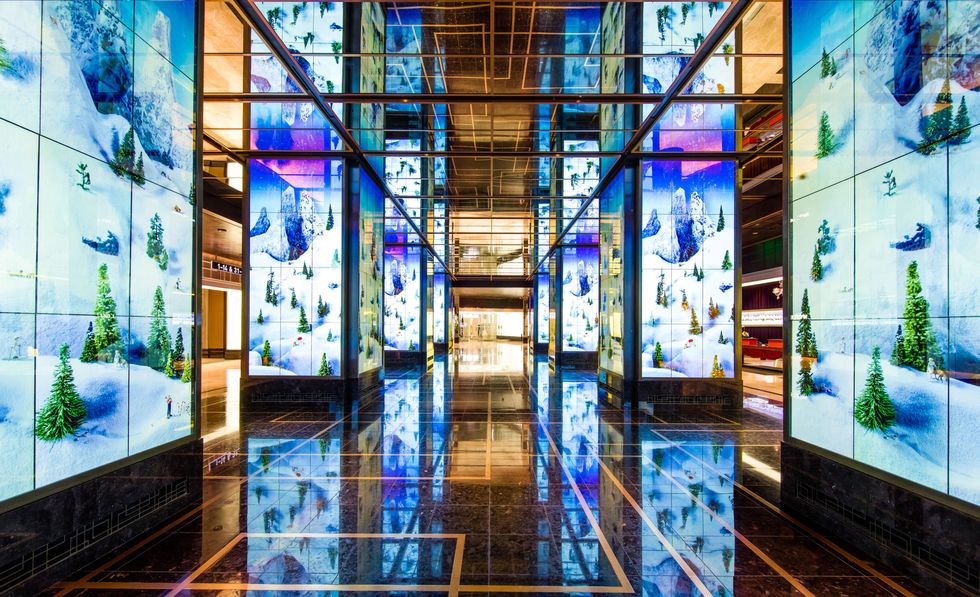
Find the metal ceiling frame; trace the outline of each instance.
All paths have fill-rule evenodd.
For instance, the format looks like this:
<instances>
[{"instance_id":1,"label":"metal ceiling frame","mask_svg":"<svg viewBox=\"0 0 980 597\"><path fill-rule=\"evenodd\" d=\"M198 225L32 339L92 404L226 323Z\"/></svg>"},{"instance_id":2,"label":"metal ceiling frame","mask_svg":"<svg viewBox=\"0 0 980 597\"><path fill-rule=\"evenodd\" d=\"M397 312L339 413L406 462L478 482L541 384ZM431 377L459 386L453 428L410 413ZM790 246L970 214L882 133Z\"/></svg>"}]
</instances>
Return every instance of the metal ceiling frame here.
<instances>
[{"instance_id":1,"label":"metal ceiling frame","mask_svg":"<svg viewBox=\"0 0 980 597\"><path fill-rule=\"evenodd\" d=\"M719 46L741 20L747 10L756 0L735 0L729 7L675 78L660 102L640 124L631 138L627 140L615 161L601 176L595 188L582 202L580 208L558 235L543 256L532 269L528 277L534 276L544 263L548 261L589 207L609 185L630 160L636 159L634 152L642 143L646 136L666 113L673 102L690 83Z\"/></svg>"},{"instance_id":2,"label":"metal ceiling frame","mask_svg":"<svg viewBox=\"0 0 980 597\"><path fill-rule=\"evenodd\" d=\"M407 222L422 244L440 264L450 278L455 280L455 276L406 209L400 197L391 191L384 178L377 172L365 153L361 149L353 136L330 106L313 82L265 18L256 4L256 0L236 0L231 5L237 8L246 25L260 37L270 51L274 54L288 74L304 92L304 100L310 101L326 119L348 149L351 155L359 164L362 173L371 179Z\"/></svg>"}]
</instances>

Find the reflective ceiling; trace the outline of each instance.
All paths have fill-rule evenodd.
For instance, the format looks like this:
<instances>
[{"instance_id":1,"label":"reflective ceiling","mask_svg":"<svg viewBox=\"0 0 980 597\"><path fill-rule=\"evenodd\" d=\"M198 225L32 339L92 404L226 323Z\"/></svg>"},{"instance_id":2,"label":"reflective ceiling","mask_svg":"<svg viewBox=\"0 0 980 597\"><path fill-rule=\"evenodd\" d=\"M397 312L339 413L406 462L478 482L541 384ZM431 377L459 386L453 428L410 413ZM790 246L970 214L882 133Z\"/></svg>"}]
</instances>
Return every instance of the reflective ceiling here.
<instances>
[{"instance_id":1,"label":"reflective ceiling","mask_svg":"<svg viewBox=\"0 0 980 597\"><path fill-rule=\"evenodd\" d=\"M394 200L405 203L410 215L430 213L437 202L445 202L448 220L444 263L453 276L529 276L584 203L624 161L620 154L740 160L747 190L743 197L746 206L779 194L781 182L782 2L697 2L702 10L691 12L695 2L615 3L579 2L388 2L382 3L270 2L250 0L209 0L205 3L204 86L205 169L216 181L236 183L241 164L250 157L363 157L381 178L398 163L408 163L420 184L409 185L389 171L386 183ZM280 68L284 54L302 58L314 73L342 70L344 82L317 74L308 78L342 120L351 137L341 134L334 146L299 152L258 150L248 140L260 131L249 126L251 106L261 101L318 111L297 74L265 88L256 61L274 61ZM735 106L733 141L711 149L653 139L647 113L663 101ZM703 35L681 38L669 29L657 35L657 16L666 9L674 19L706 14ZM321 11L323 31L297 31L294 16L310 4ZM699 87L709 69L727 69L735 84ZM357 93L371 69L384 76L377 92ZM385 106L376 128L365 124L362 107ZM382 19L383 40L370 38L365 14ZM703 137L705 132L675 119L670 132ZM689 69L692 76L676 95L670 94L672 82ZM322 42L328 30L343 31L344 46ZM656 61L669 65L659 79L649 74ZM535 238L537 214L548 219L538 225L547 233ZM713 53L706 46L714 33L721 33ZM672 118L666 104L657 121ZM584 219L597 217L595 210L582 210ZM275 39L263 39L262 29L274 32ZM770 237L775 228L753 228ZM546 213L537 209L542 202L551 205Z\"/></svg>"}]
</instances>

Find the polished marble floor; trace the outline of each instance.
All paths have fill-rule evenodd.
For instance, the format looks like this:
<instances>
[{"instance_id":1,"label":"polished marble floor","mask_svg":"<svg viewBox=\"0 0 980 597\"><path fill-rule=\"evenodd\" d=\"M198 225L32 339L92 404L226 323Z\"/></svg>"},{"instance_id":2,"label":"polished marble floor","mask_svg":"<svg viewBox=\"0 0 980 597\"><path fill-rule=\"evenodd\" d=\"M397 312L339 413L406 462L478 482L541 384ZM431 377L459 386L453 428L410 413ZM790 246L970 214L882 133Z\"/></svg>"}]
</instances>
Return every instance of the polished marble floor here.
<instances>
[{"instance_id":1,"label":"polished marble floor","mask_svg":"<svg viewBox=\"0 0 980 597\"><path fill-rule=\"evenodd\" d=\"M345 407L243 414L241 428L205 444L203 502L143 539L50 588L51 595L322 595L347 593L389 595L561 594L712 595L925 595L909 581L821 537L778 507L780 421L746 409L735 411L712 408L616 408L597 385L594 374L550 372L548 364L527 357L517 371L496 373L458 366L472 355L437 358L432 371L388 370L384 387Z\"/></svg>"}]
</instances>

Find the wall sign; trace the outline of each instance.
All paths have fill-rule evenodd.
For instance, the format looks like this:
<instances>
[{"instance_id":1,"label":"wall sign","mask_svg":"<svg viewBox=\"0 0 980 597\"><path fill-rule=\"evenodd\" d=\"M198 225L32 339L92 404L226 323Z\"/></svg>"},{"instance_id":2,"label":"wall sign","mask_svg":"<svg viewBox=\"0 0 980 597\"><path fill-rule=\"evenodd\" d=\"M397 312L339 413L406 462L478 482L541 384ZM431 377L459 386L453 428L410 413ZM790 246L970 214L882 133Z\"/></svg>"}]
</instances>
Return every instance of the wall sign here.
<instances>
[{"instance_id":1,"label":"wall sign","mask_svg":"<svg viewBox=\"0 0 980 597\"><path fill-rule=\"evenodd\" d=\"M211 262L211 269L237 275L242 275L242 268L238 266L217 261L213 260Z\"/></svg>"}]
</instances>

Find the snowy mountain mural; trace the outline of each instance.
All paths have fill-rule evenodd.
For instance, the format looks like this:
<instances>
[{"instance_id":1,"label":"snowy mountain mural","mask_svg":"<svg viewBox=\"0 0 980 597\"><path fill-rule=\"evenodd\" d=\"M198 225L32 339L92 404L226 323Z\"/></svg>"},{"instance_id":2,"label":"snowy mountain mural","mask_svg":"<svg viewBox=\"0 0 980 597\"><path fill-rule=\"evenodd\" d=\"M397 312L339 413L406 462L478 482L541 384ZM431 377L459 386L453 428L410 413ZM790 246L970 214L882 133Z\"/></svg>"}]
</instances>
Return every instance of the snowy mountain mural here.
<instances>
[{"instance_id":1,"label":"snowy mountain mural","mask_svg":"<svg viewBox=\"0 0 980 597\"><path fill-rule=\"evenodd\" d=\"M648 2L643 4L643 53L652 55L643 58L642 73L642 89L644 93L657 94L664 93L721 17L728 5L718 2ZM735 109L733 105L710 103L673 104L644 142L644 149L658 151L734 150ZM686 92L697 94L721 94L734 92L736 62L731 57L721 56L710 59L693 79ZM718 50L723 54L733 54L735 49L735 37L733 33ZM651 110L653 106L644 106L644 115Z\"/></svg>"},{"instance_id":2,"label":"snowy mountain mural","mask_svg":"<svg viewBox=\"0 0 980 597\"><path fill-rule=\"evenodd\" d=\"M0 3L0 130L6 142L0 147L0 257L5 263L0 289L0 379L0 441L11 450L10 474L0 480L0 501L191 435L192 423L194 231L193 72L174 67L170 56L194 55L194 35L173 34L173 21L194 23L193 3L170 4L165 10L150 2L136 11L113 2L44 2L35 2ZM135 37L133 28L148 35Z\"/></svg>"},{"instance_id":3,"label":"snowy mountain mural","mask_svg":"<svg viewBox=\"0 0 980 597\"><path fill-rule=\"evenodd\" d=\"M322 93L339 93L343 91L343 70L342 43L344 17L343 2L275 2L262 7L268 21L308 76ZM252 130L251 141L254 149L299 150L327 150L340 148L340 138L312 103L253 103L250 114ZM251 58L250 73L250 88L253 93L300 93L300 89L257 35L253 33L252 44L253 51L259 54ZM342 115L342 104L332 103L331 107L338 115Z\"/></svg>"},{"instance_id":4,"label":"snowy mountain mural","mask_svg":"<svg viewBox=\"0 0 980 597\"><path fill-rule=\"evenodd\" d=\"M980 64L976 59L976 33L980 28L980 11L976 3L874 2L853 11L849 5L794 1L792 139L792 272L793 359L791 363L793 412L791 436L974 504L980 503L980 480L972 439L979 420L980 328L975 322L980 310L975 281L980 273L975 256L980 250L980 202L969 171L980 159L975 122L980 114Z\"/></svg>"},{"instance_id":5,"label":"snowy mountain mural","mask_svg":"<svg viewBox=\"0 0 980 597\"><path fill-rule=\"evenodd\" d=\"M421 281L420 276L421 258L421 249L417 246L392 246L384 247L384 348L402 351L415 351L420 350Z\"/></svg>"},{"instance_id":6,"label":"snowy mountain mural","mask_svg":"<svg viewBox=\"0 0 980 597\"><path fill-rule=\"evenodd\" d=\"M343 282L342 167L342 160L254 160L249 163L250 203L251 219L249 237L249 376L299 375L332 377L340 375Z\"/></svg>"},{"instance_id":7,"label":"snowy mountain mural","mask_svg":"<svg viewBox=\"0 0 980 597\"><path fill-rule=\"evenodd\" d=\"M683 377L730 378L734 376L735 236L734 164L729 162L643 161L642 166L642 216L644 224L641 231L642 307L642 373L644 377Z\"/></svg>"},{"instance_id":8,"label":"snowy mountain mural","mask_svg":"<svg viewBox=\"0 0 980 597\"><path fill-rule=\"evenodd\" d=\"M359 268L360 285L359 296L359 335L358 339L359 365L359 372L363 373L383 366L383 326L382 313L384 304L383 281L384 198L379 188L368 177L363 177L360 182L360 245Z\"/></svg>"},{"instance_id":9,"label":"snowy mountain mural","mask_svg":"<svg viewBox=\"0 0 980 597\"><path fill-rule=\"evenodd\" d=\"M598 247L563 247L562 252L562 345L564 351L596 351L598 347L599 320L598 255Z\"/></svg>"}]
</instances>

